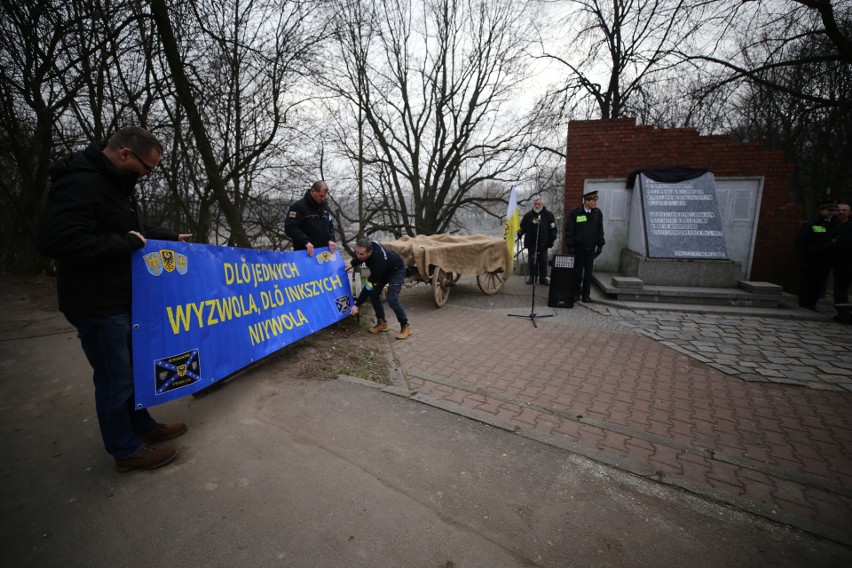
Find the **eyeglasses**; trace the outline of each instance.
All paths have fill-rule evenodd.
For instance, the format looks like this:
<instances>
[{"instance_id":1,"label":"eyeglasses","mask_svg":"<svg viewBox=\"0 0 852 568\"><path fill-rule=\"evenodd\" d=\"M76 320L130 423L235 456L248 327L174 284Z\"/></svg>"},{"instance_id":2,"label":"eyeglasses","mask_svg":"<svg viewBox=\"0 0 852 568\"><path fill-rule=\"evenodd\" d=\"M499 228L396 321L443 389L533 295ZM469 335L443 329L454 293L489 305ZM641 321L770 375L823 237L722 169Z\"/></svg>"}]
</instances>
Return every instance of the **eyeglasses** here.
<instances>
[{"instance_id":1,"label":"eyeglasses","mask_svg":"<svg viewBox=\"0 0 852 568\"><path fill-rule=\"evenodd\" d=\"M127 149L134 158L147 170L145 175L151 175L154 171L156 166L153 167L148 165L144 160L139 157L132 149L128 147L124 147L124 149Z\"/></svg>"}]
</instances>

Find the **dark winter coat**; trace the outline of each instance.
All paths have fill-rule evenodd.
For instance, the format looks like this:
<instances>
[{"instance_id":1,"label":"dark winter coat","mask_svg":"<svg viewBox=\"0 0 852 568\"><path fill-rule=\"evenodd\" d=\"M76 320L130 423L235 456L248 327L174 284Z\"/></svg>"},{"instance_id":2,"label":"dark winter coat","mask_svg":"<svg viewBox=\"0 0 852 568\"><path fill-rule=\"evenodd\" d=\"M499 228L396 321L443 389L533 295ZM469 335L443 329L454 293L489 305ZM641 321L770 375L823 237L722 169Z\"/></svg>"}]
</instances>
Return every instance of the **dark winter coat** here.
<instances>
[{"instance_id":1,"label":"dark winter coat","mask_svg":"<svg viewBox=\"0 0 852 568\"><path fill-rule=\"evenodd\" d=\"M360 307L374 290L381 289L388 281L392 273L397 271L404 267L404 262L399 254L382 246L379 242L372 241L372 254L363 262L370 270L368 281L359 294L355 302L356 306ZM351 264L354 268L363 263L357 257L352 259Z\"/></svg>"},{"instance_id":2,"label":"dark winter coat","mask_svg":"<svg viewBox=\"0 0 852 568\"><path fill-rule=\"evenodd\" d=\"M549 249L556 242L558 229L555 218L551 212L543 207L540 213L536 213L533 209L526 213L522 219L520 225L519 238L524 237L524 247L528 249L534 249L537 241L539 250Z\"/></svg>"},{"instance_id":3,"label":"dark winter coat","mask_svg":"<svg viewBox=\"0 0 852 568\"><path fill-rule=\"evenodd\" d=\"M303 198L291 204L285 222L285 233L292 240L294 250L305 250L308 243L312 243L315 247L326 247L330 241L336 241L332 214L327 203L317 204L311 196L309 190Z\"/></svg>"},{"instance_id":4,"label":"dark winter coat","mask_svg":"<svg viewBox=\"0 0 852 568\"><path fill-rule=\"evenodd\" d=\"M598 247L603 247L605 243L602 212L597 208L593 208L588 214L582 205L571 210L567 216L564 237L564 242L568 250L592 250Z\"/></svg>"},{"instance_id":5,"label":"dark winter coat","mask_svg":"<svg viewBox=\"0 0 852 568\"><path fill-rule=\"evenodd\" d=\"M815 262L821 264L831 262L834 247L832 242L838 222L834 217L826 218L818 214L816 217L801 224L795 243L796 252L800 265L804 266Z\"/></svg>"},{"instance_id":6,"label":"dark winter coat","mask_svg":"<svg viewBox=\"0 0 852 568\"><path fill-rule=\"evenodd\" d=\"M131 253L143 247L143 243L128 231L136 231L148 238L164 240L176 240L179 234L160 228L145 229L141 223L134 195L138 174L118 170L95 143L83 150L76 152L58 161L50 170L52 184L37 235L37 247L42 254L55 259L60 310L68 317L98 317L128 313L131 309Z\"/></svg>"},{"instance_id":7,"label":"dark winter coat","mask_svg":"<svg viewBox=\"0 0 852 568\"><path fill-rule=\"evenodd\" d=\"M834 257L833 269L838 273L845 275L852 275L852 219L844 223L838 223L833 241Z\"/></svg>"}]
</instances>

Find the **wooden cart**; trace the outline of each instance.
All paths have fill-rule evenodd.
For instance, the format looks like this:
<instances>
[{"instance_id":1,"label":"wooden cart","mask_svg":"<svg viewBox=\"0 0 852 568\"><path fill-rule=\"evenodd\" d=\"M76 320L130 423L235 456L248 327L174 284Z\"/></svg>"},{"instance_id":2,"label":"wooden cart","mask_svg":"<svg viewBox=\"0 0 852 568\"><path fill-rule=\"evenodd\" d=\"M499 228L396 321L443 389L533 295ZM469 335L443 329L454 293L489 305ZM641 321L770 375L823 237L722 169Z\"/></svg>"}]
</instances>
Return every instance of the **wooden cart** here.
<instances>
[{"instance_id":1,"label":"wooden cart","mask_svg":"<svg viewBox=\"0 0 852 568\"><path fill-rule=\"evenodd\" d=\"M406 285L421 283L431 284L434 301L437 307L442 307L448 299L450 290L462 275L476 276L478 286L484 294L494 294L502 288L512 271L512 259L506 243L503 239L479 235L462 236L445 234L426 236L406 237L393 241L380 243L401 255L408 269Z\"/></svg>"}]
</instances>

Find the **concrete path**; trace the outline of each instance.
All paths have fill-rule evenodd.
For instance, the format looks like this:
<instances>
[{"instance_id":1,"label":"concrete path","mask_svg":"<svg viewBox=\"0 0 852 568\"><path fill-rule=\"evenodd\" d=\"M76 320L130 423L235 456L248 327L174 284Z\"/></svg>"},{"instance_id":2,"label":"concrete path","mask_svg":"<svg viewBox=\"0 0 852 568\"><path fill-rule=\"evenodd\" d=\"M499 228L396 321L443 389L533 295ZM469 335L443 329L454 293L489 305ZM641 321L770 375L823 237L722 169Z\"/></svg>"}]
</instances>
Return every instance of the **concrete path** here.
<instances>
[{"instance_id":1,"label":"concrete path","mask_svg":"<svg viewBox=\"0 0 852 568\"><path fill-rule=\"evenodd\" d=\"M404 300L411 310L416 334L402 343L381 335L374 340L389 342L401 363L397 386L384 389L357 380L299 381L289 378L287 358L273 356L205 398L187 397L153 409L158 420L187 420L190 432L176 441L181 453L172 465L150 472L116 473L100 444L89 371L76 339L61 316L18 295L4 294L0 277L0 481L0 566L420 567L603 567L850 566L852 548L704 497L700 480L684 492L688 474L655 474L643 459L672 455L667 466L720 462L717 448L703 454L690 436L690 416L663 418L657 409L666 397L670 414L694 393L742 392L726 383L839 397L847 394L740 381L644 336L615 318L579 308L537 323L505 316L506 307L430 307L421 289L406 290ZM451 301L515 303L524 312L523 290L490 297L454 289ZM623 384L632 384L633 399L622 401ZM730 407L737 424L746 405ZM648 373L661 376L658 383L642 385ZM847 479L823 481L828 486L849 486ZM653 431L654 422L667 421L668 431ZM784 486L786 479L751 469ZM405 381L423 388L412 397ZM680 458L695 451L693 462Z\"/></svg>"}]
</instances>

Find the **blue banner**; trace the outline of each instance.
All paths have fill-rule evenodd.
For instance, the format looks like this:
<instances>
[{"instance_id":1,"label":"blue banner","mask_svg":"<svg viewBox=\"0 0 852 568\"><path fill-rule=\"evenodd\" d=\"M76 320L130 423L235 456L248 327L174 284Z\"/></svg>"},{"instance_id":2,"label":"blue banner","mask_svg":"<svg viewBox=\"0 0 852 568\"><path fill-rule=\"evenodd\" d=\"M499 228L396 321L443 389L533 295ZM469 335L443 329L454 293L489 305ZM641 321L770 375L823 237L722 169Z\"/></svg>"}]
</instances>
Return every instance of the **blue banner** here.
<instances>
[{"instance_id":1,"label":"blue banner","mask_svg":"<svg viewBox=\"0 0 852 568\"><path fill-rule=\"evenodd\" d=\"M164 241L149 240L146 246L132 255L133 299L133 359L136 403L138 408L153 406L196 392L291 343L347 317L353 302L349 280L340 254L331 254L327 248L316 249L312 258L305 251L278 252Z\"/></svg>"}]
</instances>

